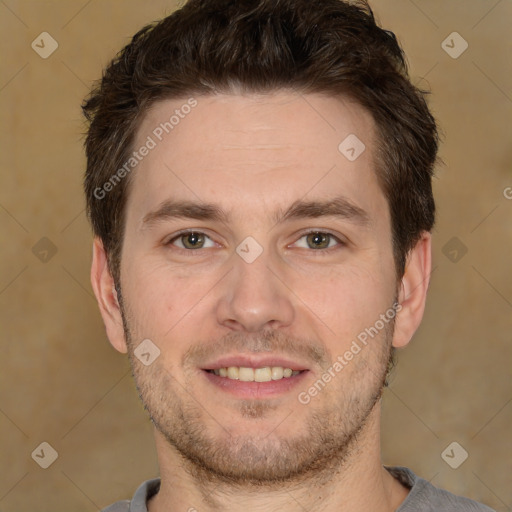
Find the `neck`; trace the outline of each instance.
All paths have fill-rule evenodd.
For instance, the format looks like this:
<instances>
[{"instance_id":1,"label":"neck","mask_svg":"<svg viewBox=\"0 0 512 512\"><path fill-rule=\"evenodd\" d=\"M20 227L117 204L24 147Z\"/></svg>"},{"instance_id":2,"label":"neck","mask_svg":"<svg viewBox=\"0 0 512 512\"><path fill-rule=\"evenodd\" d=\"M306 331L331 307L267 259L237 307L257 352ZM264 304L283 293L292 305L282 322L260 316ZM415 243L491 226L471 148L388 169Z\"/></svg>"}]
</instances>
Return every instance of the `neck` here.
<instances>
[{"instance_id":1,"label":"neck","mask_svg":"<svg viewBox=\"0 0 512 512\"><path fill-rule=\"evenodd\" d=\"M340 462L334 456L331 465L322 467L302 478L270 485L236 486L203 472L179 453L155 429L155 435L160 467L161 479L160 491L148 504L148 512L165 512L171 510L180 510L208 512L227 512L243 510L274 512L302 512L306 510L313 512L361 512L369 510L377 512L393 512L407 496L408 491L383 468L380 458L380 402L378 402L347 454Z\"/></svg>"}]
</instances>

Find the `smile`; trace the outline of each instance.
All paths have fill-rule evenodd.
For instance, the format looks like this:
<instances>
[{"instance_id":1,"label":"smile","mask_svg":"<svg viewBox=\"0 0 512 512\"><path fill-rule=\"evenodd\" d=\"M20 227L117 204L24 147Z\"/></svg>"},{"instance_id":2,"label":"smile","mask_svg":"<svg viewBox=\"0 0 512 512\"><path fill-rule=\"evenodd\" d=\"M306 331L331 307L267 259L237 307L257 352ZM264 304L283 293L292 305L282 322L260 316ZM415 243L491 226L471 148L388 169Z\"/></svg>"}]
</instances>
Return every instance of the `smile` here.
<instances>
[{"instance_id":1,"label":"smile","mask_svg":"<svg viewBox=\"0 0 512 512\"><path fill-rule=\"evenodd\" d=\"M269 382L291 377L299 374L301 371L279 366L255 368L231 366L208 371L218 376L233 380L239 380L245 382Z\"/></svg>"}]
</instances>

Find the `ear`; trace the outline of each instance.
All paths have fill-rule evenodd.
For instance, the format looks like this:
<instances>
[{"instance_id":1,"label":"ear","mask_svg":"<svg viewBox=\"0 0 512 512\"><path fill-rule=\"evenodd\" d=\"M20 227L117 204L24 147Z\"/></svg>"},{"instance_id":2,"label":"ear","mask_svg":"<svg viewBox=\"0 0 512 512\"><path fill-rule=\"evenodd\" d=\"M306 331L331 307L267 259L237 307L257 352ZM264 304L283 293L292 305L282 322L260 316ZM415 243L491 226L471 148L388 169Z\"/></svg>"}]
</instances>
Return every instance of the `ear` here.
<instances>
[{"instance_id":1,"label":"ear","mask_svg":"<svg viewBox=\"0 0 512 512\"><path fill-rule=\"evenodd\" d=\"M114 281L110 273L107 262L107 256L104 249L102 241L96 236L93 245L93 254L91 270L91 282L105 326L108 338L113 347L120 352L126 353L127 349L120 308L117 298Z\"/></svg>"},{"instance_id":2,"label":"ear","mask_svg":"<svg viewBox=\"0 0 512 512\"><path fill-rule=\"evenodd\" d=\"M402 347L408 344L421 322L424 312L428 287L430 279L431 269L431 234L427 232L423 232L422 236L415 246L408 255L404 274L402 278L399 294L399 303L401 307L396 317L395 328L392 345L397 348Z\"/></svg>"}]
</instances>

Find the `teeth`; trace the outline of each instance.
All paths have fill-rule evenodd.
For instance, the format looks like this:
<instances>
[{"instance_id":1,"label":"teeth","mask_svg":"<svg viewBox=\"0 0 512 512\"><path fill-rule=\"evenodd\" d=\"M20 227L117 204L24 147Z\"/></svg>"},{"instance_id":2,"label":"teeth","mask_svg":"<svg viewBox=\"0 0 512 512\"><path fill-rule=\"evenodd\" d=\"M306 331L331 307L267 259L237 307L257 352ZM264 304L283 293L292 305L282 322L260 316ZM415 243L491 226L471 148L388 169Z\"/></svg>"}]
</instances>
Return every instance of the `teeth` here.
<instances>
[{"instance_id":1,"label":"teeth","mask_svg":"<svg viewBox=\"0 0 512 512\"><path fill-rule=\"evenodd\" d=\"M272 380L278 380L282 378L283 378L284 372L283 368L281 367L272 367L271 372L271 376Z\"/></svg>"},{"instance_id":2,"label":"teeth","mask_svg":"<svg viewBox=\"0 0 512 512\"><path fill-rule=\"evenodd\" d=\"M272 380L271 375L271 368L269 367L265 367L263 368L259 368L254 370L254 381L257 382L267 382Z\"/></svg>"},{"instance_id":3,"label":"teeth","mask_svg":"<svg viewBox=\"0 0 512 512\"><path fill-rule=\"evenodd\" d=\"M238 379L239 377L239 368L235 367L231 367L227 368L227 377L231 379Z\"/></svg>"},{"instance_id":4,"label":"teeth","mask_svg":"<svg viewBox=\"0 0 512 512\"><path fill-rule=\"evenodd\" d=\"M251 368L244 367L240 367L238 370L238 378L240 381L251 382L249 381L254 381L254 370Z\"/></svg>"},{"instance_id":5,"label":"teeth","mask_svg":"<svg viewBox=\"0 0 512 512\"><path fill-rule=\"evenodd\" d=\"M289 378L300 373L300 371L294 371L290 368L276 367L269 367L255 368L255 369L248 367L226 367L213 370L213 374L234 380L238 380L246 382L268 382L272 380L279 380L283 378Z\"/></svg>"}]
</instances>

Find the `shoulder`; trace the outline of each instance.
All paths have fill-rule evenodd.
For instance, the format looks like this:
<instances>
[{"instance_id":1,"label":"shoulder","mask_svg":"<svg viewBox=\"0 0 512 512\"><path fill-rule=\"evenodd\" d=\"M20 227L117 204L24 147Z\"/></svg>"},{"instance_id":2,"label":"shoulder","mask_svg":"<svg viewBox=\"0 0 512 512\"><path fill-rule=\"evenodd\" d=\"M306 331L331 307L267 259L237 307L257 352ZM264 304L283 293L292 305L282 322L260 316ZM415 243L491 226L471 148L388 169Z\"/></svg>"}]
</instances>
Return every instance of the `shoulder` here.
<instances>
[{"instance_id":1,"label":"shoulder","mask_svg":"<svg viewBox=\"0 0 512 512\"><path fill-rule=\"evenodd\" d=\"M482 504L464 497L458 496L447 491L436 487L426 480L415 475L410 469L402 467L385 467L391 474L410 489L410 493L396 512L435 512L442 510L445 512L496 512L490 508Z\"/></svg>"},{"instance_id":2,"label":"shoulder","mask_svg":"<svg viewBox=\"0 0 512 512\"><path fill-rule=\"evenodd\" d=\"M132 500L124 500L116 502L102 510L101 512L147 512L147 501L158 492L160 487L160 478L153 479L143 482L138 488L133 496Z\"/></svg>"},{"instance_id":3,"label":"shoulder","mask_svg":"<svg viewBox=\"0 0 512 512\"><path fill-rule=\"evenodd\" d=\"M101 511L102 512L129 512L130 505L130 501L128 500L123 500L114 503Z\"/></svg>"}]
</instances>

